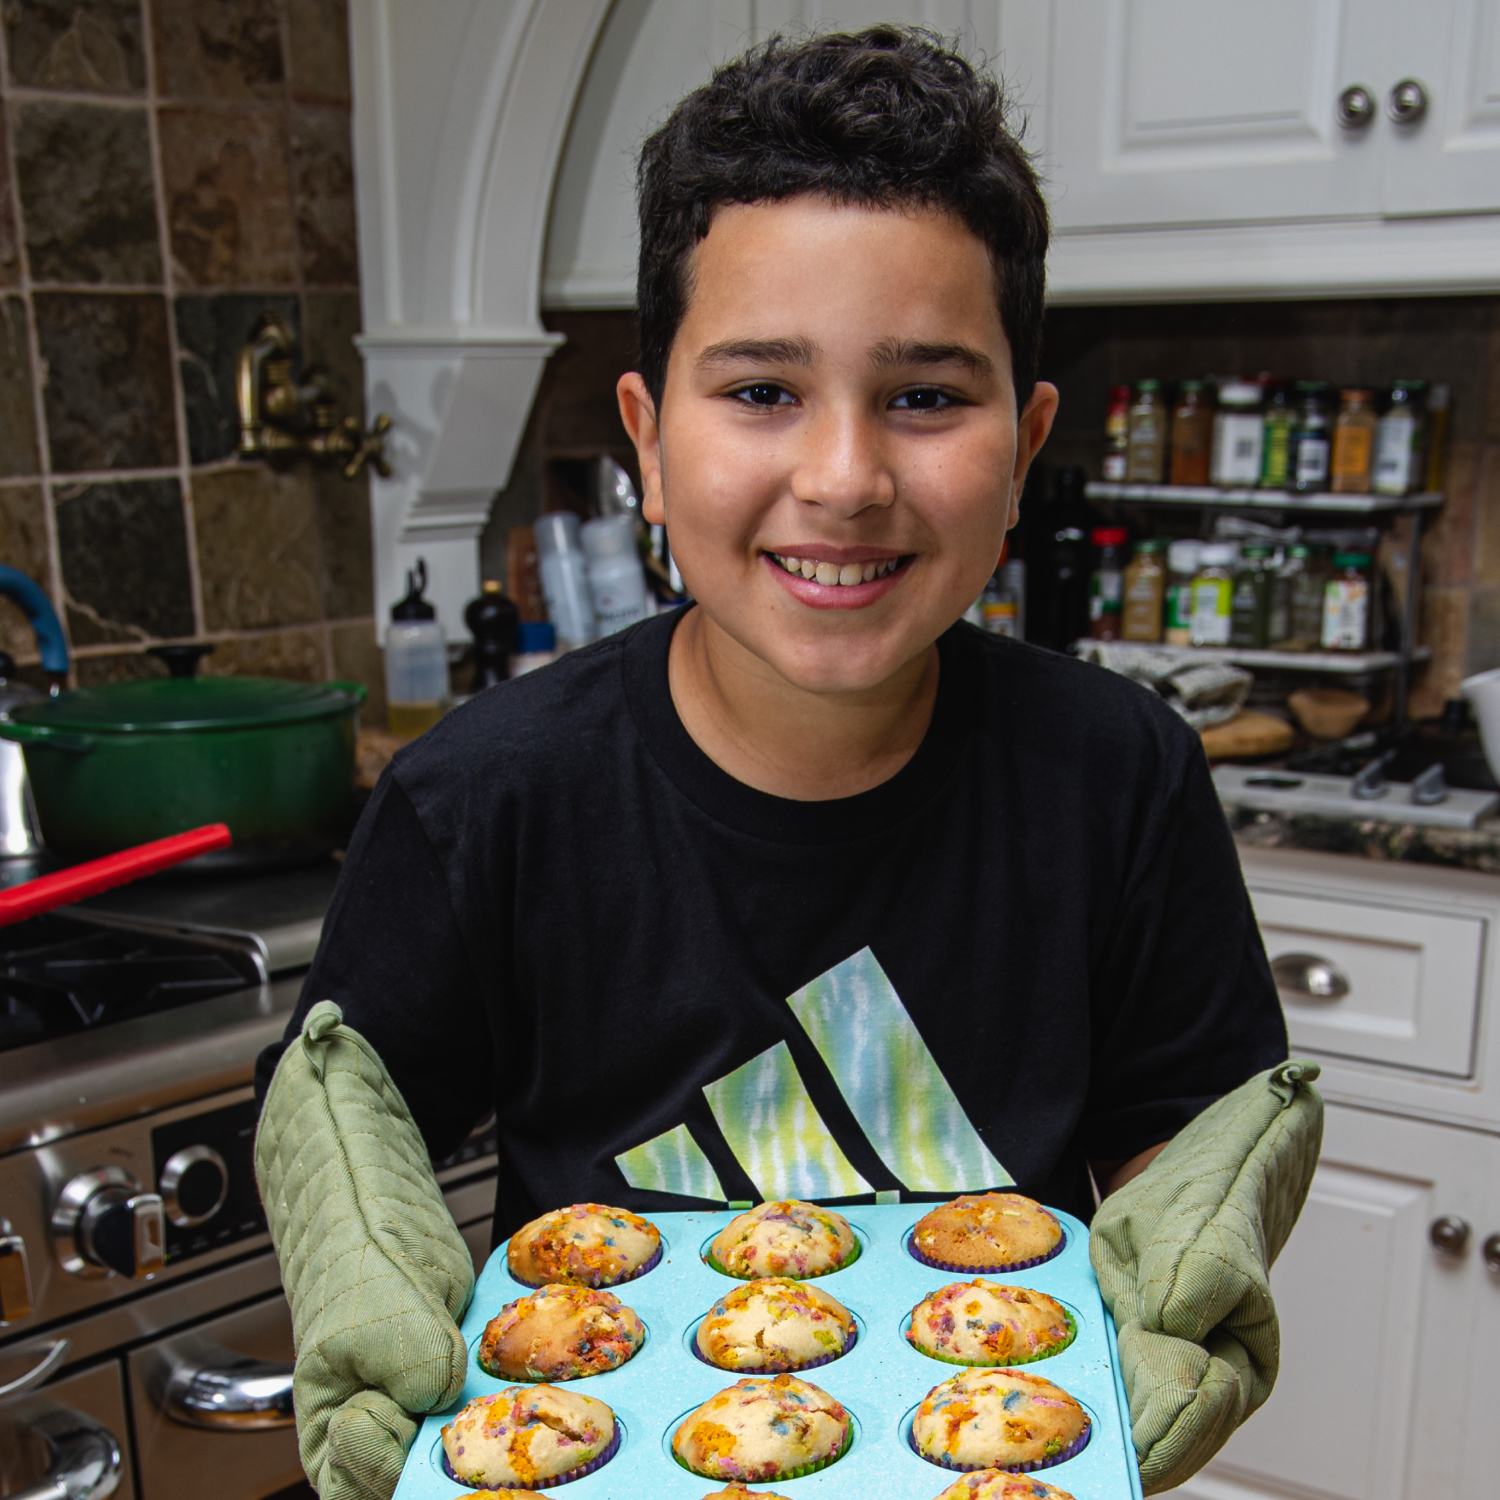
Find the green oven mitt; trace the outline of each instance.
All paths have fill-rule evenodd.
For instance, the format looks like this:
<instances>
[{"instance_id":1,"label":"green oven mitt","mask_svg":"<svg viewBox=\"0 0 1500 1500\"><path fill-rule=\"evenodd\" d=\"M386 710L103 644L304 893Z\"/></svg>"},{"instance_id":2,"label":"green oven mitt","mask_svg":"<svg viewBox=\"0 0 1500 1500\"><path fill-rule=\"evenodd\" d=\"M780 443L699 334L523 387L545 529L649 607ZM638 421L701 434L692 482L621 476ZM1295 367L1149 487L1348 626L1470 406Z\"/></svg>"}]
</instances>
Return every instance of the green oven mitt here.
<instances>
[{"instance_id":1,"label":"green oven mitt","mask_svg":"<svg viewBox=\"0 0 1500 1500\"><path fill-rule=\"evenodd\" d=\"M1311 1084L1321 1071L1315 1063L1289 1062L1254 1078L1204 1111L1170 1142L1145 1171L1103 1201L1091 1224L1090 1252L1102 1295L1116 1322L1120 1358L1145 1494L1156 1494L1182 1483L1212 1458L1242 1421L1265 1402L1273 1387L1279 1364L1279 1325L1268 1282L1269 1269L1289 1237L1310 1188L1322 1138L1322 1100Z\"/></svg>"},{"instance_id":2,"label":"green oven mitt","mask_svg":"<svg viewBox=\"0 0 1500 1500\"><path fill-rule=\"evenodd\" d=\"M293 1391L303 1469L323 1500L389 1500L418 1427L414 1417L456 1400L466 1376L466 1348L456 1323L469 1302L474 1281L470 1255L446 1207L420 1134L378 1055L358 1033L343 1024L340 1008L325 1000L311 1009L300 1037L283 1055L270 1086L255 1142L256 1172L292 1313L296 1359Z\"/></svg>"}]
</instances>

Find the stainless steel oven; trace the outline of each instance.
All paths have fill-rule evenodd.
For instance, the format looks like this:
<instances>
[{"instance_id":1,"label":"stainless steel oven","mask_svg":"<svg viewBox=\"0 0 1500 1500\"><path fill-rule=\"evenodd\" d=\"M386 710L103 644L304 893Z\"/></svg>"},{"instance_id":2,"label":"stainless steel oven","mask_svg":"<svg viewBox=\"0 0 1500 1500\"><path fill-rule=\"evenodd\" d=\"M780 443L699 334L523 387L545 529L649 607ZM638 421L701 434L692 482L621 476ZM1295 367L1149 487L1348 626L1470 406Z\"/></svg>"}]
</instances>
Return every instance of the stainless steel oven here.
<instances>
[{"instance_id":1,"label":"stainless steel oven","mask_svg":"<svg viewBox=\"0 0 1500 1500\"><path fill-rule=\"evenodd\" d=\"M336 868L193 888L170 887L0 931L0 1496L18 1500L196 1500L209 1485L216 1500L261 1500L286 1490L310 1500L298 1459L291 1399L292 1326L252 1176L254 1105L249 1083L255 1055L284 1029L313 950ZM482 1129L438 1171L450 1208L480 1266L488 1252L496 1169L492 1134ZM116 994L129 997L112 1020L104 1002ZM130 978L110 978L119 964L133 966Z\"/></svg>"}]
</instances>

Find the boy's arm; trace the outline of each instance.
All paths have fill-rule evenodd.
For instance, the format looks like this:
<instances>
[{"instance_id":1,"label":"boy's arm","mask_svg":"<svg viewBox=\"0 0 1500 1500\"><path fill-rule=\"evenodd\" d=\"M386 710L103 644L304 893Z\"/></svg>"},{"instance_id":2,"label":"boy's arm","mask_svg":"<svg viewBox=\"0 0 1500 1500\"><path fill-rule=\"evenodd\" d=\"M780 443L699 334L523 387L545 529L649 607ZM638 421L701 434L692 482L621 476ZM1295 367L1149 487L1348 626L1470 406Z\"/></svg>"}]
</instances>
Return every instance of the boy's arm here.
<instances>
[{"instance_id":1,"label":"boy's arm","mask_svg":"<svg viewBox=\"0 0 1500 1500\"><path fill-rule=\"evenodd\" d=\"M1090 1167L1101 1198L1106 1197L1120 1189L1143 1172L1168 1145L1168 1140L1147 1148L1130 1158L1090 1162Z\"/></svg>"}]
</instances>

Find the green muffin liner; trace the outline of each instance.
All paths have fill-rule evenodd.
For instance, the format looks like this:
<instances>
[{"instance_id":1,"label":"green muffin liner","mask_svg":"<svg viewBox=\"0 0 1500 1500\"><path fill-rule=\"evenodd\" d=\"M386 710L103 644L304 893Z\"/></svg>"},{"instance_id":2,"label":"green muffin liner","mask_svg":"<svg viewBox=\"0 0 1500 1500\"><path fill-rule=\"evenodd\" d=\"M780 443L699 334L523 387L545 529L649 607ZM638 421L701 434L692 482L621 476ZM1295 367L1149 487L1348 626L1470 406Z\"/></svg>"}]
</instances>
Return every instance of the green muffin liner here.
<instances>
[{"instance_id":1,"label":"green muffin liner","mask_svg":"<svg viewBox=\"0 0 1500 1500\"><path fill-rule=\"evenodd\" d=\"M808 1464L800 1465L771 1477L738 1481L743 1484L774 1484L810 1475L828 1467L846 1455L852 1445L854 1434L852 1419L839 1450L828 1457ZM675 1446L669 1444L669 1449L675 1462L683 1469L697 1477L728 1484L732 1480L716 1474L706 1474L691 1467L677 1452Z\"/></svg>"},{"instance_id":2,"label":"green muffin liner","mask_svg":"<svg viewBox=\"0 0 1500 1500\"><path fill-rule=\"evenodd\" d=\"M988 1361L969 1361L933 1352L908 1339L908 1344L914 1351L934 1360L965 1368L1007 1368L1041 1361L1061 1353L1077 1338L1077 1322L1064 1306L1064 1315L1068 1330L1067 1337L1057 1345L1045 1351L1016 1358Z\"/></svg>"},{"instance_id":3,"label":"green muffin liner","mask_svg":"<svg viewBox=\"0 0 1500 1500\"><path fill-rule=\"evenodd\" d=\"M775 1275L796 1281L818 1279L848 1268L858 1260L862 1253L862 1244L857 1234L854 1240L854 1248L841 1264L827 1270L800 1276L785 1272L773 1273L758 1272L749 1276L727 1270L716 1258L711 1249L704 1252L703 1259L711 1269L730 1278L746 1282L762 1279L769 1275Z\"/></svg>"}]
</instances>

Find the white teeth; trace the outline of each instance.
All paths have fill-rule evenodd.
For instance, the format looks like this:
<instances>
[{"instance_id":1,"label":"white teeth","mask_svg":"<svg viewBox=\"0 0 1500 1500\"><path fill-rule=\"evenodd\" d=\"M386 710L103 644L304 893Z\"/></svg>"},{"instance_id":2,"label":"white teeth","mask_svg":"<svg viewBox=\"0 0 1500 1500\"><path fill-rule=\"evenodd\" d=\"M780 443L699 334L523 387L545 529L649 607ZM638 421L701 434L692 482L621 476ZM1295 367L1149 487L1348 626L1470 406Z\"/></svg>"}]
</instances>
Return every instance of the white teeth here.
<instances>
[{"instance_id":1,"label":"white teeth","mask_svg":"<svg viewBox=\"0 0 1500 1500\"><path fill-rule=\"evenodd\" d=\"M816 565L815 573L816 581L826 586L839 584L840 579L840 566L829 562L821 562Z\"/></svg>"},{"instance_id":2,"label":"white teeth","mask_svg":"<svg viewBox=\"0 0 1500 1500\"><path fill-rule=\"evenodd\" d=\"M876 562L838 564L780 554L771 554L775 561L788 572L827 586L853 586L886 576L897 568L901 559L889 559Z\"/></svg>"},{"instance_id":3,"label":"white teeth","mask_svg":"<svg viewBox=\"0 0 1500 1500\"><path fill-rule=\"evenodd\" d=\"M800 572L801 568L801 560L794 557L789 556L778 558L778 560L787 571L795 573Z\"/></svg>"},{"instance_id":4,"label":"white teeth","mask_svg":"<svg viewBox=\"0 0 1500 1500\"><path fill-rule=\"evenodd\" d=\"M861 565L856 563L844 564L839 570L838 577L839 584L843 586L852 586L860 583L863 578L863 571Z\"/></svg>"},{"instance_id":5,"label":"white teeth","mask_svg":"<svg viewBox=\"0 0 1500 1500\"><path fill-rule=\"evenodd\" d=\"M800 571L803 577L810 580L814 579L816 575L818 567L817 563L813 560L809 559L803 559L800 563Z\"/></svg>"},{"instance_id":6,"label":"white teeth","mask_svg":"<svg viewBox=\"0 0 1500 1500\"><path fill-rule=\"evenodd\" d=\"M872 562L864 564L861 570L861 580L865 582L871 581L876 576L879 565Z\"/></svg>"}]
</instances>

